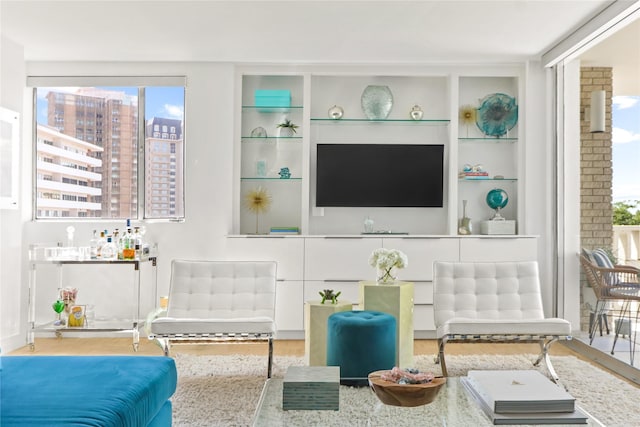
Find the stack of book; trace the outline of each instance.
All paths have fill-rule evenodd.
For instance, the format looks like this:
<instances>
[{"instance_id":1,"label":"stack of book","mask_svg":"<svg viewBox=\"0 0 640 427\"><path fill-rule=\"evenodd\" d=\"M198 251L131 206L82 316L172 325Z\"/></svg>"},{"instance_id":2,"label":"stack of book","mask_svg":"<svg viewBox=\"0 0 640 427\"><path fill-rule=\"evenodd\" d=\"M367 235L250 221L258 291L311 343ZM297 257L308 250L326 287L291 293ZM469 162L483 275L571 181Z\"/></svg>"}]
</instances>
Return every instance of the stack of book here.
<instances>
[{"instance_id":1,"label":"stack of book","mask_svg":"<svg viewBox=\"0 0 640 427\"><path fill-rule=\"evenodd\" d=\"M486 179L489 177L489 173L484 171L475 172L473 171L463 171L459 173L459 178L466 179Z\"/></svg>"},{"instance_id":2,"label":"stack of book","mask_svg":"<svg viewBox=\"0 0 640 427\"><path fill-rule=\"evenodd\" d=\"M336 366L316 366L312 367L302 366L290 366L285 374L283 382L283 410L339 410L339 395L340 367Z\"/></svg>"},{"instance_id":3,"label":"stack of book","mask_svg":"<svg viewBox=\"0 0 640 427\"><path fill-rule=\"evenodd\" d=\"M587 424L587 417L585 413L575 406L575 398L560 386L553 383L538 371L530 370L480 371L472 370L460 380L472 398L477 402L495 425L524 424Z\"/></svg>"},{"instance_id":4,"label":"stack of book","mask_svg":"<svg viewBox=\"0 0 640 427\"><path fill-rule=\"evenodd\" d=\"M300 233L299 227L295 227L291 226L293 227L271 227L270 230L270 234L275 235L297 234L301 234Z\"/></svg>"}]
</instances>

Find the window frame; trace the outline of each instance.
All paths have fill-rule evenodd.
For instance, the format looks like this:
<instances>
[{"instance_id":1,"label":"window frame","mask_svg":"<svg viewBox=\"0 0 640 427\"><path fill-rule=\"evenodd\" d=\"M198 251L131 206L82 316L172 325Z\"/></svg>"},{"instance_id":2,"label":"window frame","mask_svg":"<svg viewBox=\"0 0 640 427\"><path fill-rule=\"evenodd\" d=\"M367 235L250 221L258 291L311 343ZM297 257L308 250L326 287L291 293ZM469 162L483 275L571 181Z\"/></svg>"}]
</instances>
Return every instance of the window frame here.
<instances>
[{"instance_id":1,"label":"window frame","mask_svg":"<svg viewBox=\"0 0 640 427\"><path fill-rule=\"evenodd\" d=\"M37 176L37 114L36 109L38 105L37 90L42 87L124 87L137 88L138 92L137 107L138 120L137 127L137 136L138 142L133 165L137 163L137 183L136 218L130 218L137 221L154 222L184 222L186 218L186 179L184 175L186 170L186 111L182 116L182 141L183 149L182 168L183 172L182 189L182 215L155 217L149 217L146 208L146 191L151 189L151 182L147 188L146 168L147 160L146 150L147 138L155 138L152 134L146 136L146 89L160 87L182 87L184 92L183 107L187 105L187 76L27 76L27 86L33 89L33 100L32 111L34 116L32 122L33 131L32 180L32 220L45 222L49 221L74 220L86 222L120 221L127 218L103 217L67 217L61 216L39 217L37 202L38 197Z\"/></svg>"}]
</instances>

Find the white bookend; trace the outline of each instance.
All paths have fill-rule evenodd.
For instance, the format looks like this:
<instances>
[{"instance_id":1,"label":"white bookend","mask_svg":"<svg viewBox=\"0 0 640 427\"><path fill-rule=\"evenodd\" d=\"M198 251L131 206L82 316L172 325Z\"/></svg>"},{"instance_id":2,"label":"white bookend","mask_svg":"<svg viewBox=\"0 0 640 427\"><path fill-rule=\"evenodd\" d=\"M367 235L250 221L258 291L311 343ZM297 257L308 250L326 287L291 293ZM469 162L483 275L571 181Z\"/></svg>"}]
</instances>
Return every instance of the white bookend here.
<instances>
[{"instance_id":1,"label":"white bookend","mask_svg":"<svg viewBox=\"0 0 640 427\"><path fill-rule=\"evenodd\" d=\"M530 413L541 412L570 413L575 410L575 398L568 393L564 388L555 384L537 370L498 370L488 371L473 370L468 372L467 378L468 382L495 413Z\"/></svg>"}]
</instances>

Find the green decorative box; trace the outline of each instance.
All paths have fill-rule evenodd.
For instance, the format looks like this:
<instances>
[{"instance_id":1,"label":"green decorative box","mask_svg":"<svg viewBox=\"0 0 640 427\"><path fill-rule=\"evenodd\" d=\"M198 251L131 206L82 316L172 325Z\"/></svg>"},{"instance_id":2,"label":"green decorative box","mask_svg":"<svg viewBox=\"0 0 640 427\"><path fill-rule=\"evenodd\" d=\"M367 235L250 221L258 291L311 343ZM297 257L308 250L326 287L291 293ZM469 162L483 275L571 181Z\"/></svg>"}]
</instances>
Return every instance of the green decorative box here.
<instances>
[{"instance_id":1,"label":"green decorative box","mask_svg":"<svg viewBox=\"0 0 640 427\"><path fill-rule=\"evenodd\" d=\"M340 367L336 366L317 366L313 367L303 366L290 366L285 374L283 384L283 410L339 410L339 393Z\"/></svg>"},{"instance_id":2,"label":"green decorative box","mask_svg":"<svg viewBox=\"0 0 640 427\"><path fill-rule=\"evenodd\" d=\"M282 110L288 109L291 105L291 94L289 90L255 90L255 106L259 108L262 111L271 111L275 109Z\"/></svg>"}]
</instances>

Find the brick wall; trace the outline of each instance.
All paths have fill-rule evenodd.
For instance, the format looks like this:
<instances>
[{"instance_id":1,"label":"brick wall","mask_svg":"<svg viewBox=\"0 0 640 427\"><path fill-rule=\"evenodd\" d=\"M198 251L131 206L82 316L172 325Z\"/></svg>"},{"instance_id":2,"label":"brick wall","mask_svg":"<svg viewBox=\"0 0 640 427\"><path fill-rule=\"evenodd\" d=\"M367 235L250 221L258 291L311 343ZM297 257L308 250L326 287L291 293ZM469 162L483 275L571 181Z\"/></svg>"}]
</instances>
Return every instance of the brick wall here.
<instances>
[{"instance_id":1,"label":"brick wall","mask_svg":"<svg viewBox=\"0 0 640 427\"><path fill-rule=\"evenodd\" d=\"M612 90L612 67L581 67L581 103L580 107L581 121L581 141L580 158L581 180L580 190L581 216L581 247L592 249L597 247L612 248L613 229L612 220L612 148L611 125ZM591 98L591 91L606 90L606 104L605 133L590 133L588 117L585 121L585 109L590 108ZM581 330L588 330L589 310L585 303L585 295L581 295ZM592 291L581 286L587 292L591 293L588 297L592 298ZM586 281L582 273L581 284L585 284Z\"/></svg>"}]
</instances>

